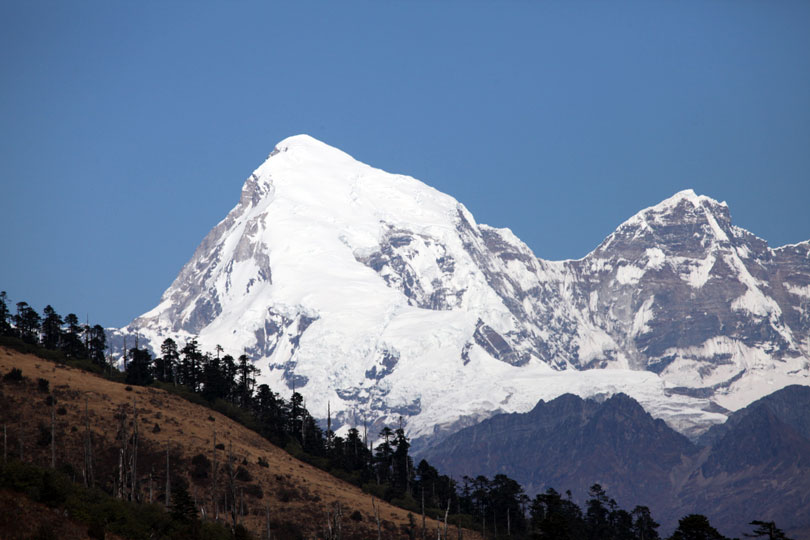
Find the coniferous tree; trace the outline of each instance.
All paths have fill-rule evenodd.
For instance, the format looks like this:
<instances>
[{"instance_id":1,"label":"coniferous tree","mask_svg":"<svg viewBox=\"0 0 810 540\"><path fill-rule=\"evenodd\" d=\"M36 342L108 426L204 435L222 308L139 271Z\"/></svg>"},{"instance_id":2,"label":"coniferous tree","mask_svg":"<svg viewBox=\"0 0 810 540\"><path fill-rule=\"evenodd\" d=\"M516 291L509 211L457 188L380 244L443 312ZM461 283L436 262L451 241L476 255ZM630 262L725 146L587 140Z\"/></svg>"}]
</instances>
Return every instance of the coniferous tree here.
<instances>
[{"instance_id":1,"label":"coniferous tree","mask_svg":"<svg viewBox=\"0 0 810 540\"><path fill-rule=\"evenodd\" d=\"M10 324L11 314L8 308L7 301L7 295L6 291L0 291L0 336L9 336L13 335L13 329Z\"/></svg>"},{"instance_id":2,"label":"coniferous tree","mask_svg":"<svg viewBox=\"0 0 810 540\"><path fill-rule=\"evenodd\" d=\"M182 357L180 363L178 382L186 386L195 392L200 389L201 369L203 361L203 355L199 348L196 339L193 339L185 345L181 351Z\"/></svg>"},{"instance_id":3,"label":"coniferous tree","mask_svg":"<svg viewBox=\"0 0 810 540\"><path fill-rule=\"evenodd\" d=\"M524 493L523 489L518 482L503 474L496 474L490 483L490 492L489 497L492 506L493 524L497 526L499 531L523 532L526 528L525 519L520 507L522 497Z\"/></svg>"},{"instance_id":4,"label":"coniferous tree","mask_svg":"<svg viewBox=\"0 0 810 540\"><path fill-rule=\"evenodd\" d=\"M377 480L378 483L388 483L390 480L393 451L390 440L393 435L393 431L388 427L384 426L379 435L384 440L377 448L375 456Z\"/></svg>"},{"instance_id":5,"label":"coniferous tree","mask_svg":"<svg viewBox=\"0 0 810 540\"><path fill-rule=\"evenodd\" d=\"M62 326L63 322L61 317L57 314L52 306L48 305L43 309L42 332L42 346L48 349L57 349L61 343Z\"/></svg>"},{"instance_id":6,"label":"coniferous tree","mask_svg":"<svg viewBox=\"0 0 810 540\"><path fill-rule=\"evenodd\" d=\"M39 343L39 336L41 319L34 309L29 306L26 302L22 301L17 303L17 313L13 318L16 328L17 334L24 342L35 344Z\"/></svg>"},{"instance_id":7,"label":"coniferous tree","mask_svg":"<svg viewBox=\"0 0 810 540\"><path fill-rule=\"evenodd\" d=\"M88 354L91 361L95 364L103 367L106 363L105 352L107 348L106 341L106 335L103 327L99 325L94 325L90 330L89 341Z\"/></svg>"},{"instance_id":8,"label":"coniferous tree","mask_svg":"<svg viewBox=\"0 0 810 540\"><path fill-rule=\"evenodd\" d=\"M87 353L81 336L82 332L82 328L76 315L71 313L65 317L64 322L67 326L63 335L63 343L62 348L64 353L70 358L87 358Z\"/></svg>"},{"instance_id":9,"label":"coniferous tree","mask_svg":"<svg viewBox=\"0 0 810 540\"><path fill-rule=\"evenodd\" d=\"M172 487L170 510L172 519L178 523L189 524L197 519L197 511L195 505L186 488L179 484Z\"/></svg>"},{"instance_id":10,"label":"coniferous tree","mask_svg":"<svg viewBox=\"0 0 810 540\"><path fill-rule=\"evenodd\" d=\"M659 540L660 537L657 531L659 524L653 520L649 508L645 506L636 506L631 514L633 518L633 531L636 539L641 540Z\"/></svg>"},{"instance_id":11,"label":"coniferous tree","mask_svg":"<svg viewBox=\"0 0 810 540\"><path fill-rule=\"evenodd\" d=\"M669 538L669 540L728 540L725 536L721 535L715 528L710 525L709 521L705 516L698 514L689 514L679 520L678 527Z\"/></svg>"},{"instance_id":12,"label":"coniferous tree","mask_svg":"<svg viewBox=\"0 0 810 540\"><path fill-rule=\"evenodd\" d=\"M152 370L152 359L148 350L144 349L132 348L129 352L130 360L127 365L125 381L129 384L142 385L147 385L151 383L153 379Z\"/></svg>"},{"instance_id":13,"label":"coniferous tree","mask_svg":"<svg viewBox=\"0 0 810 540\"><path fill-rule=\"evenodd\" d=\"M601 540L609 538L610 530L610 515L611 507L616 503L609 498L600 484L593 484L589 490L590 499L586 503L586 509L585 520L588 531L588 538L595 540Z\"/></svg>"},{"instance_id":14,"label":"coniferous tree","mask_svg":"<svg viewBox=\"0 0 810 540\"><path fill-rule=\"evenodd\" d=\"M239 398L237 379L237 366L234 359L231 355L227 354L222 358L221 363L225 379L228 384L228 389L226 397L227 401L233 404L238 404Z\"/></svg>"},{"instance_id":15,"label":"coniferous tree","mask_svg":"<svg viewBox=\"0 0 810 540\"><path fill-rule=\"evenodd\" d=\"M238 386L239 406L243 408L250 408L250 397L255 386L255 378L260 372L250 361L246 354L241 354L238 359Z\"/></svg>"},{"instance_id":16,"label":"coniferous tree","mask_svg":"<svg viewBox=\"0 0 810 540\"><path fill-rule=\"evenodd\" d=\"M207 357L202 369L202 394L205 399L212 402L218 399L225 399L227 396L229 385L228 381L224 378L224 371L221 366L221 361L217 358Z\"/></svg>"},{"instance_id":17,"label":"coniferous tree","mask_svg":"<svg viewBox=\"0 0 810 540\"><path fill-rule=\"evenodd\" d=\"M743 536L755 538L765 537L769 540L790 540L781 529L777 528L773 521L765 521L755 520L749 523L755 527L754 531L751 533L745 533Z\"/></svg>"},{"instance_id":18,"label":"coniferous tree","mask_svg":"<svg viewBox=\"0 0 810 540\"><path fill-rule=\"evenodd\" d=\"M549 488L545 493L537 495L531 504L530 510L531 520L531 528L535 537L539 540L577 540L584 537L584 531L585 525L581 510L578 506L569 499L565 499L553 489Z\"/></svg>"},{"instance_id":19,"label":"coniferous tree","mask_svg":"<svg viewBox=\"0 0 810 540\"><path fill-rule=\"evenodd\" d=\"M394 450L392 456L392 488L396 494L401 495L410 490L411 478L413 468L411 459L408 454L410 446L410 442L406 436L403 428L400 427L395 431L393 443Z\"/></svg>"},{"instance_id":20,"label":"coniferous tree","mask_svg":"<svg viewBox=\"0 0 810 540\"><path fill-rule=\"evenodd\" d=\"M156 365L155 374L157 378L163 382L177 382L177 371L179 354L176 343L170 338L166 338L161 345L161 357L156 360Z\"/></svg>"}]
</instances>

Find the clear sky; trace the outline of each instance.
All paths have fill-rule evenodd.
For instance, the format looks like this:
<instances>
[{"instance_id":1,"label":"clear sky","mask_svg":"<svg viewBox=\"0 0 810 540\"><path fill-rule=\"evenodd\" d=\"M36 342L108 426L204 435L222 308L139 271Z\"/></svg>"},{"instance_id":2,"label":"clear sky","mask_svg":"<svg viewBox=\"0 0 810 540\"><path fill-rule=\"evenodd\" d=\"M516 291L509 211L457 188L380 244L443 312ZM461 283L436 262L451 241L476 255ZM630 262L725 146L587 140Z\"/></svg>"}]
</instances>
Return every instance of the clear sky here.
<instances>
[{"instance_id":1,"label":"clear sky","mask_svg":"<svg viewBox=\"0 0 810 540\"><path fill-rule=\"evenodd\" d=\"M39 310L50 302L61 315L72 311L104 326L120 326L154 306L206 233L237 203L242 182L281 138L305 132L376 167L413 176L462 201L482 223L511 229L542 258L581 258L630 215L687 187L728 203L735 223L777 245L810 239L810 2L714 1L684 2L443 1L327 2L162 2L5 0L0 7L0 287Z\"/></svg>"}]
</instances>

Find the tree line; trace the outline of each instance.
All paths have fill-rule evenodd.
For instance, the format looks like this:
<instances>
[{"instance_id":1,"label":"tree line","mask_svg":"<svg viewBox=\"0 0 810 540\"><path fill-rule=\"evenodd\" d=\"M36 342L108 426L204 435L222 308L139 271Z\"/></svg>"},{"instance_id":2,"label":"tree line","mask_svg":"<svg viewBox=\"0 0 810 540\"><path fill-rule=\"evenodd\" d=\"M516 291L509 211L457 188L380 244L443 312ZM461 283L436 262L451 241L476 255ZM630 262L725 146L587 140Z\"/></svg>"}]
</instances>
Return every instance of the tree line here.
<instances>
[{"instance_id":1,"label":"tree line","mask_svg":"<svg viewBox=\"0 0 810 540\"><path fill-rule=\"evenodd\" d=\"M62 353L65 359L84 359L89 360L98 367L106 367L106 335L103 327L99 325L82 324L76 314L70 313L63 318L49 304L44 308L41 315L24 301L16 302L16 313L12 313L8 306L8 297L6 291L0 291L0 337L16 338L29 345L40 346L48 350Z\"/></svg>"}]
</instances>

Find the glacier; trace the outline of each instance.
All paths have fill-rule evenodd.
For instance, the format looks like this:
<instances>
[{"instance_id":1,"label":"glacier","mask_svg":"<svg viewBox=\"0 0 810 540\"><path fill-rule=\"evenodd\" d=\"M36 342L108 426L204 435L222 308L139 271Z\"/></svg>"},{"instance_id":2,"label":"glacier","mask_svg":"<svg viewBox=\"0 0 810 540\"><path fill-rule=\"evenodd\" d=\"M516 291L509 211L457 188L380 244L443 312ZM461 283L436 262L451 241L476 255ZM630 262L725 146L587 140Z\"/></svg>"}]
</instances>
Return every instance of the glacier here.
<instances>
[{"instance_id":1,"label":"glacier","mask_svg":"<svg viewBox=\"0 0 810 540\"><path fill-rule=\"evenodd\" d=\"M695 438L732 412L788 384L810 384L810 241L771 250L763 240L731 224L728 206L688 189L626 220L593 251L580 260L548 261L539 258L509 230L478 224L464 205L414 178L379 170L305 134L284 139L244 183L238 204L209 232L155 308L108 334L114 347L135 336L155 352L169 336L181 345L194 337L206 351L218 346L235 355L246 352L261 371L259 380L281 394L299 391L313 415L326 418L327 403L340 430L369 423L372 430L403 421L417 449L498 412L529 412L540 399L549 400L565 393L601 398L624 392L678 431Z\"/></svg>"}]
</instances>

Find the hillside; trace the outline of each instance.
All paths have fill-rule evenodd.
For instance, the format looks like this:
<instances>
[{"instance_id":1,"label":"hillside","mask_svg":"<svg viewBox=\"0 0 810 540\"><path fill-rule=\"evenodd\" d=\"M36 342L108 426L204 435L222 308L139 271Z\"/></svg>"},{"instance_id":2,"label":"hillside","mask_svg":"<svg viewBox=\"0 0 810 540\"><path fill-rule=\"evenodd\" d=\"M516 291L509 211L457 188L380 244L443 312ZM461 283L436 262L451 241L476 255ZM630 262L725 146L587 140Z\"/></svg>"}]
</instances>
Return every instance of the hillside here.
<instances>
[{"instance_id":1,"label":"hillside","mask_svg":"<svg viewBox=\"0 0 810 540\"><path fill-rule=\"evenodd\" d=\"M237 463L246 471L237 475L237 491L244 501L245 515L238 519L258 538L270 526L274 538L323 537L327 524L327 514L341 505L343 538L378 538L371 496L361 490L293 457L251 431L216 412L155 388L131 387L103 379L88 373L0 347L0 372L4 374L16 367L22 371L24 382L0 382L0 422L7 425L8 455L17 456L21 445L25 461L45 465L50 464L50 444L41 444L41 432L50 430L51 408L46 402L49 394L39 391L38 379L47 380L50 390L56 398L56 460L58 468L73 472L77 481L81 481L84 461L83 448L86 404L93 438L96 480L103 485L114 485L121 409L125 411L129 429L134 430L133 420L136 406L139 437L138 466L139 491L144 499L162 500L165 483L166 448L169 448L172 482L188 483L188 491L209 518L216 517L217 509L212 503L210 478L213 469L192 465L193 456L204 455L211 465L214 461L214 439L223 446L215 454L221 470L230 448ZM377 500L383 538L407 538L408 512ZM427 528L435 534L437 522L428 520ZM477 538L474 533L465 530L463 538ZM218 513L221 521L226 518L221 508ZM261 458L267 467L258 465ZM198 457L195 463L205 463Z\"/></svg>"}]
</instances>

